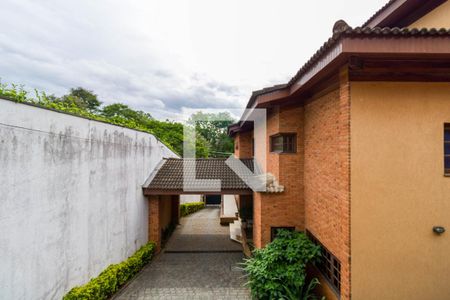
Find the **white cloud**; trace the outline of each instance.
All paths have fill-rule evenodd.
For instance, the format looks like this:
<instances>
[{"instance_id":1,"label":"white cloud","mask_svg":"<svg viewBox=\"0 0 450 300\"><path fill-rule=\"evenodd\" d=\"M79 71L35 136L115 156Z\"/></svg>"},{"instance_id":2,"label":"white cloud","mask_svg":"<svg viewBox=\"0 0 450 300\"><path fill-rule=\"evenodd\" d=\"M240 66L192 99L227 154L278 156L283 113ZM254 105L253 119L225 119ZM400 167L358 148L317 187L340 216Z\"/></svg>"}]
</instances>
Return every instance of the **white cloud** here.
<instances>
[{"instance_id":1,"label":"white cloud","mask_svg":"<svg viewBox=\"0 0 450 300\"><path fill-rule=\"evenodd\" d=\"M36 88L60 95L72 87L81 86L94 90L105 103L122 102L139 109L143 109L160 118L178 118L182 108L237 108L245 106L252 90L287 81L331 34L331 28L336 20L342 18L354 26L359 25L384 4L385 0L357 1L330 1L320 0L309 2L294 0L276 1L272 0L220 1L201 0L135 1L99 0L93 1L23 0L3 0L0 39L0 76L3 81L24 84L30 88Z\"/></svg>"}]
</instances>

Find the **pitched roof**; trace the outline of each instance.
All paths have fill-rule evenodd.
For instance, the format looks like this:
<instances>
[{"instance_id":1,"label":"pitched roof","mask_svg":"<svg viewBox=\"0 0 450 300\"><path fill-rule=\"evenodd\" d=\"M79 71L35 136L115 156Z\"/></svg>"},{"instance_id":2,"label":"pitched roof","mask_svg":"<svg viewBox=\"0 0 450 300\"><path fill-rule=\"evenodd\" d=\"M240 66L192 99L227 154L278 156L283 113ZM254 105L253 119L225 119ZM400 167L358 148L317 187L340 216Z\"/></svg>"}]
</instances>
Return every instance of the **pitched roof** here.
<instances>
[{"instance_id":1,"label":"pitched roof","mask_svg":"<svg viewBox=\"0 0 450 300\"><path fill-rule=\"evenodd\" d=\"M333 34L312 56L286 84L282 84L254 91L247 105L247 109L253 107L256 100L260 96L291 88L303 75L316 66L323 55L324 55L344 38L361 39L374 38L378 37L382 38L389 37L397 38L406 37L450 37L450 29L442 28L441 29L433 28L428 29L424 28L420 29L416 28L399 28L395 27L391 28L387 27L360 27L352 28L344 21L340 20L335 23L333 30Z\"/></svg>"},{"instance_id":2,"label":"pitched roof","mask_svg":"<svg viewBox=\"0 0 450 300\"><path fill-rule=\"evenodd\" d=\"M418 19L446 1L447 0L425 0L427 1L419 0L390 0L380 9L373 14L362 26L364 27L368 26L373 27L381 26L398 27L404 27L408 26Z\"/></svg>"},{"instance_id":3,"label":"pitched roof","mask_svg":"<svg viewBox=\"0 0 450 300\"><path fill-rule=\"evenodd\" d=\"M243 180L225 163L226 159L218 158L214 158L208 159L204 158L198 159L185 159L169 158L163 160L150 176L147 180L143 187L145 194L160 193L168 192L179 193L183 193L183 163L186 161L195 161L196 171L196 179L221 179L221 191L238 192L251 192L251 190ZM253 172L254 168L253 159L241 159L245 166ZM209 186L205 186L203 191L208 191ZM202 192L202 189L196 192Z\"/></svg>"}]
</instances>

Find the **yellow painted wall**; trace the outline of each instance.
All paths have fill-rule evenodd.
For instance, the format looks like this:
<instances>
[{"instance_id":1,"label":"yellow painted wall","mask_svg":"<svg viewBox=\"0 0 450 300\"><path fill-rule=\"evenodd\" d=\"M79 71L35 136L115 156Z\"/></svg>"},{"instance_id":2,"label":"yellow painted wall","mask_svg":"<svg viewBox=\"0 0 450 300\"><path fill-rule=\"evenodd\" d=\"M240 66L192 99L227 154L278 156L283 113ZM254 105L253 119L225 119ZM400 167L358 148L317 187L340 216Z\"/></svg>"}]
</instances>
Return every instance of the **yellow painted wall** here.
<instances>
[{"instance_id":1,"label":"yellow painted wall","mask_svg":"<svg viewBox=\"0 0 450 300\"><path fill-rule=\"evenodd\" d=\"M450 83L351 83L351 161L351 248L352 263L351 270L352 300L386 299L450 299L450 177L443 177L443 124L450 121ZM441 236L434 235L431 228L436 225L444 226L448 231Z\"/></svg>"},{"instance_id":2,"label":"yellow painted wall","mask_svg":"<svg viewBox=\"0 0 450 300\"><path fill-rule=\"evenodd\" d=\"M409 26L407 27L426 28L450 28L450 1L446 1L426 15L421 18Z\"/></svg>"}]
</instances>

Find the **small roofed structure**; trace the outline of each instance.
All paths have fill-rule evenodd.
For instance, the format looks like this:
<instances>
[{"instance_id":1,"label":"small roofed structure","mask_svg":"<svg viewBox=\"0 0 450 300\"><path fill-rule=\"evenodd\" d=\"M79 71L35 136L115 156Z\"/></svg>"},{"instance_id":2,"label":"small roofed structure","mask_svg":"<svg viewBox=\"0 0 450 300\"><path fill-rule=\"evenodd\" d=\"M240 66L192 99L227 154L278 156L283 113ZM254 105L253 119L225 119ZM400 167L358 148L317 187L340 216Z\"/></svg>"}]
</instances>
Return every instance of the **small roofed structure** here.
<instances>
[{"instance_id":1,"label":"small roofed structure","mask_svg":"<svg viewBox=\"0 0 450 300\"><path fill-rule=\"evenodd\" d=\"M244 194L252 194L252 190L226 163L226 159L222 158L208 158L188 159L168 158L162 160L149 177L143 186L144 195L163 195L192 194L231 194L235 195ZM183 175L184 171L184 162L188 160L191 162L195 160L195 176L191 177L199 180L204 179L209 180L220 179L221 183L221 191L209 192L207 185L201 190L195 191L184 191L184 179ZM253 159L241 159L240 161L253 173L254 167Z\"/></svg>"}]
</instances>

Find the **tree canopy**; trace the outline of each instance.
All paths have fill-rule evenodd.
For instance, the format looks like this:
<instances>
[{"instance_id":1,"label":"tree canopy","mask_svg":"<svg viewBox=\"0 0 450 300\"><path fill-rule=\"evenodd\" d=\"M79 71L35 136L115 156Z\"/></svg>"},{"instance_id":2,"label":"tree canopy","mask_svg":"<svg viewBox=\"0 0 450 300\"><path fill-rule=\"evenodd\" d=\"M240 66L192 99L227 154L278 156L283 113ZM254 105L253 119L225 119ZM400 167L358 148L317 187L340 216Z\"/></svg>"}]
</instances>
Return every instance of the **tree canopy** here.
<instances>
[{"instance_id":1,"label":"tree canopy","mask_svg":"<svg viewBox=\"0 0 450 300\"><path fill-rule=\"evenodd\" d=\"M193 114L188 121L191 126L195 127L196 131L208 142L210 156L215 157L222 157L231 155L234 150L234 144L232 139L227 134L227 129L229 125L235 122L229 112L207 113L200 111Z\"/></svg>"},{"instance_id":2,"label":"tree canopy","mask_svg":"<svg viewBox=\"0 0 450 300\"><path fill-rule=\"evenodd\" d=\"M93 91L88 90L81 87L76 87L78 88L71 88L69 94L68 94L62 97L62 100L65 101L72 102L81 108L88 109L86 110L93 111L97 111L100 106L102 103L97 99L97 95L93 93Z\"/></svg>"},{"instance_id":3,"label":"tree canopy","mask_svg":"<svg viewBox=\"0 0 450 300\"><path fill-rule=\"evenodd\" d=\"M40 106L71 113L77 115L126 127L145 131L153 134L179 155L183 155L183 134L184 129L183 124L176 122L155 120L149 113L134 109L122 103L116 103L108 105L102 107L102 103L97 99L97 95L92 91L79 87L70 89L69 93L60 97L36 91L36 98L30 97L23 86L2 84L0 81L0 97L8 98L17 102L23 102L32 103ZM198 112L192 115L187 125L196 129L196 157L220 157L233 152L233 142L227 135L227 126L233 122L233 120L229 113L225 112L216 114Z\"/></svg>"}]
</instances>

